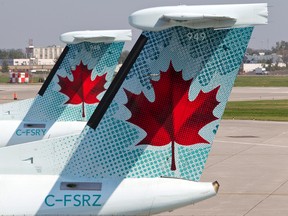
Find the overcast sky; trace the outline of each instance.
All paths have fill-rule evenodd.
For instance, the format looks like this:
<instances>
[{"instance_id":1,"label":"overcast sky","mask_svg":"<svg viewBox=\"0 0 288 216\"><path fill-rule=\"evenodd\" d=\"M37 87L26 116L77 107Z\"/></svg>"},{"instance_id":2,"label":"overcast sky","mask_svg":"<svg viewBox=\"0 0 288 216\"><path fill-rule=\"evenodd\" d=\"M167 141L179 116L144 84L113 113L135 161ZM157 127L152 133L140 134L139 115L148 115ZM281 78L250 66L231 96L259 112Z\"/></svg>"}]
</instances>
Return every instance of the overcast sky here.
<instances>
[{"instance_id":1,"label":"overcast sky","mask_svg":"<svg viewBox=\"0 0 288 216\"><path fill-rule=\"evenodd\" d=\"M85 30L132 29L133 37L133 41L126 46L126 49L130 49L141 32L131 27L128 23L128 16L133 12L137 10L151 7L184 4L188 5L215 4L250 3L264 3L266 1L253 0L80 0L0 0L0 18L1 24L0 29L0 49L19 48L23 49L27 46L29 38L33 39L35 46L60 45L65 46L59 40L59 35L68 31ZM266 0L269 5L269 25L257 26L254 31L249 47L254 48L269 48L275 45L276 41L284 40L288 41L288 29L287 18L288 1L282 0Z\"/></svg>"}]
</instances>

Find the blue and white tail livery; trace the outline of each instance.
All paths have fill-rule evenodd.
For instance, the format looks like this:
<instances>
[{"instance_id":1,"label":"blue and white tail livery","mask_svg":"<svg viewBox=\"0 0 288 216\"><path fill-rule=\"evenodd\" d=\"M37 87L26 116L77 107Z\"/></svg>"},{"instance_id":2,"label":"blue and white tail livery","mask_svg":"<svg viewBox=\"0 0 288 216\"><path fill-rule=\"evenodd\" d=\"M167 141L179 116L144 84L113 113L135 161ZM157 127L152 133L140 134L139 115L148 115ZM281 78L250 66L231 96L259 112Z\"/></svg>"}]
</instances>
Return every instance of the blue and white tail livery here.
<instances>
[{"instance_id":1,"label":"blue and white tail livery","mask_svg":"<svg viewBox=\"0 0 288 216\"><path fill-rule=\"evenodd\" d=\"M0 125L1 137L0 146L11 145L76 133L80 133L109 86L115 73L115 69L125 41L131 39L131 30L111 30L109 31L89 31L71 32L62 34L60 39L67 44L67 45L42 87L35 98L7 104L1 105Z\"/></svg>"},{"instance_id":2,"label":"blue and white tail livery","mask_svg":"<svg viewBox=\"0 0 288 216\"><path fill-rule=\"evenodd\" d=\"M174 209L206 199L215 195L220 187L218 183L198 183L232 87L253 29L254 24L267 23L267 4L251 4L249 5L227 5L217 6L211 13L211 6L180 6L148 9L136 12L130 16L130 23L144 30L131 52L83 130L80 136L68 136L0 149L0 190L0 214L35 214L120 215L149 215ZM245 10L250 12L245 15Z\"/></svg>"}]
</instances>

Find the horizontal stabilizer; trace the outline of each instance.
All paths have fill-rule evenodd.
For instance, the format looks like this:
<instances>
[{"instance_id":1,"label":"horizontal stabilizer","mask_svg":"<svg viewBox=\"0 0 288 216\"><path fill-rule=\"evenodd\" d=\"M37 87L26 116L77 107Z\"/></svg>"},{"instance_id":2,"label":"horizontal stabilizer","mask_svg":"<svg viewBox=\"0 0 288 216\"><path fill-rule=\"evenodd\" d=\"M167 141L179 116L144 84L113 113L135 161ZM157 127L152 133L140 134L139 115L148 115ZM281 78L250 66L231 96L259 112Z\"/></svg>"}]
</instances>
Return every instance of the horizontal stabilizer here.
<instances>
[{"instance_id":1,"label":"horizontal stabilizer","mask_svg":"<svg viewBox=\"0 0 288 216\"><path fill-rule=\"evenodd\" d=\"M185 5L173 6L159 7L146 9L137 11L130 15L129 20L130 24L134 27L146 31L159 31L177 26L187 27L192 29L219 28L235 28L251 26L263 24L267 24L268 20L268 13L267 4L263 3L261 4L235 4L213 5L203 5L189 6Z\"/></svg>"},{"instance_id":2,"label":"horizontal stabilizer","mask_svg":"<svg viewBox=\"0 0 288 216\"><path fill-rule=\"evenodd\" d=\"M77 36L74 36L75 40L73 41L77 43L78 41L81 42L85 41L86 42L93 42L91 43L100 42L104 42L102 41L109 42L107 41L111 42L115 40L115 37L104 36L100 37L102 36L97 37L93 37L85 35L81 35Z\"/></svg>"},{"instance_id":3,"label":"horizontal stabilizer","mask_svg":"<svg viewBox=\"0 0 288 216\"><path fill-rule=\"evenodd\" d=\"M167 14L164 14L163 17L171 20L180 21L193 21L197 22L197 21L201 22L218 21L234 21L237 19L235 18L226 16L222 16L209 14L202 14L184 13L171 13Z\"/></svg>"},{"instance_id":4,"label":"horizontal stabilizer","mask_svg":"<svg viewBox=\"0 0 288 216\"><path fill-rule=\"evenodd\" d=\"M131 30L106 30L102 31L78 31L65 33L60 36L60 40L65 43L70 44L75 44L83 42L88 42L99 43L103 42L105 43L110 42L114 42L120 41L124 42L125 41L129 41L132 39L132 35Z\"/></svg>"}]
</instances>

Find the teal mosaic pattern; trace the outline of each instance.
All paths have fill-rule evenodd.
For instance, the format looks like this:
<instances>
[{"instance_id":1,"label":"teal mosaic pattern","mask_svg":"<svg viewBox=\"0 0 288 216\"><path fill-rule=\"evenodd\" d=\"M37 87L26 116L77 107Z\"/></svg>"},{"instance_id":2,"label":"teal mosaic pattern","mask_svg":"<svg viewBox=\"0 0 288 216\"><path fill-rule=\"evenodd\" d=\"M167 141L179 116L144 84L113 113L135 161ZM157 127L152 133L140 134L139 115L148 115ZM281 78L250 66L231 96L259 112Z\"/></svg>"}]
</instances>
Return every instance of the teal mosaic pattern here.
<instances>
[{"instance_id":1,"label":"teal mosaic pattern","mask_svg":"<svg viewBox=\"0 0 288 216\"><path fill-rule=\"evenodd\" d=\"M252 27L222 30L204 29L197 30L180 27L176 27L160 32L143 32L148 40L125 80L96 130L86 127L71 153L69 161L61 174L67 176L91 178L120 177L154 177L165 176L178 177L198 181L201 175L209 153L213 140L218 129L220 120L232 88L253 29ZM161 147L148 145L136 145L148 134L138 126L128 122L132 114L125 106L127 99L124 89L138 95L142 92L149 101L154 101L156 97L150 79L159 80L160 71L166 72L171 61L176 71L182 71L183 80L192 80L189 92L189 100L194 101L200 91L207 93L220 86L216 97L219 103L213 111L213 115L218 119L206 125L199 131L199 135L210 143L200 143L190 146L185 146L175 143L175 156L177 169L173 172L170 168L171 154L171 143ZM143 121L147 120L143 115Z\"/></svg>"},{"instance_id":2,"label":"teal mosaic pattern","mask_svg":"<svg viewBox=\"0 0 288 216\"><path fill-rule=\"evenodd\" d=\"M107 83L105 85L106 90L110 84L113 77L115 68L116 66L124 44L123 42L107 43L100 43L96 44L94 43L85 42L77 44L69 45L69 50L61 64L43 96L37 95L32 104L27 105L25 109L20 111L26 114L23 121L36 121L40 122L51 121L87 121L95 110L97 104L85 104L85 111L86 115L84 119L82 116L82 108L81 104L77 105L64 104L69 98L65 95L59 92L60 88L58 75L62 77L68 77L72 82L73 76L70 70L75 70L76 66L82 61L85 66L86 64L89 70L93 70L91 78L93 81L98 74L100 76L107 73L106 78ZM103 96L105 92L99 95L99 99ZM30 108L29 112L26 111Z\"/></svg>"}]
</instances>

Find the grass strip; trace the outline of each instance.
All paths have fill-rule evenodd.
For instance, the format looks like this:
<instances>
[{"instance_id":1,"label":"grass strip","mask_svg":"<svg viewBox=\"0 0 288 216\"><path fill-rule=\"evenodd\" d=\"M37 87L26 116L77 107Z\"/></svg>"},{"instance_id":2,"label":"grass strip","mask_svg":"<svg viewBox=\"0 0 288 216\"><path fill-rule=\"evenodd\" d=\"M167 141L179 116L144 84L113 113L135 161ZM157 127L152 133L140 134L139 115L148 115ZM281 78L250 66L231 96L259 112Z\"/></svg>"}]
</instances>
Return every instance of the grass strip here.
<instances>
[{"instance_id":1,"label":"grass strip","mask_svg":"<svg viewBox=\"0 0 288 216\"><path fill-rule=\"evenodd\" d=\"M256 76L238 76L235 82L234 86L237 87L288 87L288 76L271 76L260 75Z\"/></svg>"},{"instance_id":2,"label":"grass strip","mask_svg":"<svg viewBox=\"0 0 288 216\"><path fill-rule=\"evenodd\" d=\"M248 120L252 120L275 121L288 121L288 100L260 100L258 101L238 101L228 102L223 116L223 119L227 119Z\"/></svg>"}]
</instances>

